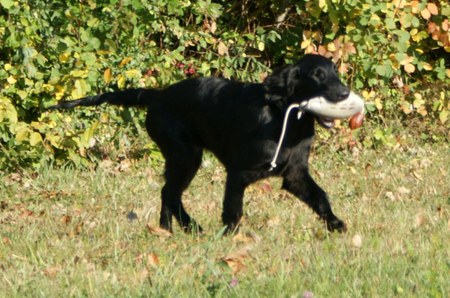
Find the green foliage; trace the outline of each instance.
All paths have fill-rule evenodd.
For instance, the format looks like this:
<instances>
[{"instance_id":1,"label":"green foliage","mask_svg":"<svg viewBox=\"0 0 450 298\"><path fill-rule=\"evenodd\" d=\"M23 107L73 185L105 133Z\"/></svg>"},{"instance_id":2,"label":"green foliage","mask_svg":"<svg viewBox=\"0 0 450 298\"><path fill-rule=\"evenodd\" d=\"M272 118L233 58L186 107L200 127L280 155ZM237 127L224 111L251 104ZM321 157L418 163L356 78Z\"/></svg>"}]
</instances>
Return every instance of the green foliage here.
<instances>
[{"instance_id":1,"label":"green foliage","mask_svg":"<svg viewBox=\"0 0 450 298\"><path fill-rule=\"evenodd\" d=\"M268 73L271 66L285 62L293 62L305 53L315 52L332 57L351 86L362 93L368 102L369 116L376 121L388 117L408 119L420 118L428 125L449 125L450 37L449 24L450 6L447 2L407 1L378 2L372 0L356 1L352 0L284 1L277 3L265 0L252 3L237 1L134 0L72 1L20 1L0 0L0 169L22 166L37 168L45 162L88 164L90 159L102 155L106 143L116 147L131 141L141 127L143 119L142 112L135 110L127 111L107 108L78 110L69 113L43 112L45 108L63 99L78 98L88 94L139 86L158 88L191 76L219 76L249 81L260 81Z\"/></svg>"}]
</instances>

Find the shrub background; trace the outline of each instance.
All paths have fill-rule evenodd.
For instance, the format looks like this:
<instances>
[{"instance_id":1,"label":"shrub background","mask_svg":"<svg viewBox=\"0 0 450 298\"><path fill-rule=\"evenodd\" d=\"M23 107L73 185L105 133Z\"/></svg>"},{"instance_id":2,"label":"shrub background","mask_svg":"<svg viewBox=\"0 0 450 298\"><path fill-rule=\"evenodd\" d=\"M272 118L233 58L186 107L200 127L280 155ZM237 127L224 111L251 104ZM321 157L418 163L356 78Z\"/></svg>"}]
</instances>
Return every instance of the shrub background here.
<instances>
[{"instance_id":1,"label":"shrub background","mask_svg":"<svg viewBox=\"0 0 450 298\"><path fill-rule=\"evenodd\" d=\"M208 1L167 0L153 1L123 0L83 1L24 1L0 0L0 170L15 170L22 167L38 168L47 163L89 165L90 161L126 145L132 151L136 142L149 142L139 147L157 156L158 152L151 142L135 137L142 133L143 111L102 108L77 110L66 113L46 112L45 108L63 99L73 99L106 91L134 87L160 88L190 76L218 76L248 81L260 81L277 65L294 62L305 53L315 52L330 57L338 64L344 78L353 89L361 93L366 98L370 131L356 132L356 140L360 146L393 146L397 141L394 124L412 127L410 137L435 142L449 142L450 57L450 6L448 1L385 1L361 0L279 1Z\"/></svg>"}]
</instances>

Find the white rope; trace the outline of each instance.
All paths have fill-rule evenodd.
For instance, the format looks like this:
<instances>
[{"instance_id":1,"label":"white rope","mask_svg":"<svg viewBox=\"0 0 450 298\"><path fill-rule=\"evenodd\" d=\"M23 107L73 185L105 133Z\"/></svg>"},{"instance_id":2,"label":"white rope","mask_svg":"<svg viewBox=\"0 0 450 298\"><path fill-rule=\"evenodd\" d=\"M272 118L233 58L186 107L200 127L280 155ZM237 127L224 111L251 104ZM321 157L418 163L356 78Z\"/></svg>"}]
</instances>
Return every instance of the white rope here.
<instances>
[{"instance_id":1,"label":"white rope","mask_svg":"<svg viewBox=\"0 0 450 298\"><path fill-rule=\"evenodd\" d=\"M287 110L285 114L282 130L279 141L278 142L277 148L273 158L270 164L271 168L270 167L269 171L273 171L274 168L276 168L277 164L276 162L281 149L282 144L284 139L287 128L287 124L290 112L294 109L299 109L299 111L297 115L297 119L300 119L302 115L303 109L307 106L308 102L302 102L301 104L295 103L290 105Z\"/></svg>"}]
</instances>

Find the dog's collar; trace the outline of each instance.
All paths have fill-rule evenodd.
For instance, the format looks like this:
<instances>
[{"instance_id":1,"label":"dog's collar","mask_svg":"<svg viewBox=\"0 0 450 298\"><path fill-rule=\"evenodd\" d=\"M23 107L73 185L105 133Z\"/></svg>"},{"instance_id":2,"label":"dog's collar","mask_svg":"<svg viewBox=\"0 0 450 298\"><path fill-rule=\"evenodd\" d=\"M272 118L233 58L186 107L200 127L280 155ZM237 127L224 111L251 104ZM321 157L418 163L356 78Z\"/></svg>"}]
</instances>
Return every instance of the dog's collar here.
<instances>
[{"instance_id":1,"label":"dog's collar","mask_svg":"<svg viewBox=\"0 0 450 298\"><path fill-rule=\"evenodd\" d=\"M290 113L295 109L298 109L297 116L297 120L301 119L302 114L308 103L307 101L303 101L305 102L298 103L294 103L289 106L285 113L282 129L280 137L278 143L276 151L272 160L270 164L271 166L269 170L269 171L273 171L277 166L277 163L276 163L285 135L287 129L287 125Z\"/></svg>"}]
</instances>

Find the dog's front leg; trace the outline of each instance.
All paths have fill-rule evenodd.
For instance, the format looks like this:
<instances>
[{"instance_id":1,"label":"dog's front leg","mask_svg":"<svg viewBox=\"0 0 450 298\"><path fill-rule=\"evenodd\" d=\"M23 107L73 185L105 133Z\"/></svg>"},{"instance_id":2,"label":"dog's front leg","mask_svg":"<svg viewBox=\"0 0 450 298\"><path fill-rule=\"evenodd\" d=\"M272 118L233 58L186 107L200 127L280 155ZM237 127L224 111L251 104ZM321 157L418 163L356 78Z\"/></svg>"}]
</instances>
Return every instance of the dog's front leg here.
<instances>
[{"instance_id":1,"label":"dog's front leg","mask_svg":"<svg viewBox=\"0 0 450 298\"><path fill-rule=\"evenodd\" d=\"M243 214L243 199L245 188L249 185L245 183L239 178L239 174L232 173L228 173L226 184L225 195L224 199L223 206L222 220L224 225L227 226L226 231L227 234L237 232L240 220Z\"/></svg>"},{"instance_id":2,"label":"dog's front leg","mask_svg":"<svg viewBox=\"0 0 450 298\"><path fill-rule=\"evenodd\" d=\"M296 196L304 202L317 213L320 218L325 221L328 230L332 231L345 232L346 230L346 224L333 214L326 192L319 186L317 184L310 175L307 169L296 169L293 171L288 171L284 177L282 188L288 191Z\"/></svg>"}]
</instances>

